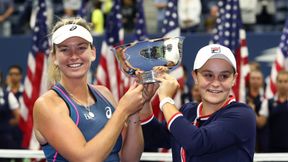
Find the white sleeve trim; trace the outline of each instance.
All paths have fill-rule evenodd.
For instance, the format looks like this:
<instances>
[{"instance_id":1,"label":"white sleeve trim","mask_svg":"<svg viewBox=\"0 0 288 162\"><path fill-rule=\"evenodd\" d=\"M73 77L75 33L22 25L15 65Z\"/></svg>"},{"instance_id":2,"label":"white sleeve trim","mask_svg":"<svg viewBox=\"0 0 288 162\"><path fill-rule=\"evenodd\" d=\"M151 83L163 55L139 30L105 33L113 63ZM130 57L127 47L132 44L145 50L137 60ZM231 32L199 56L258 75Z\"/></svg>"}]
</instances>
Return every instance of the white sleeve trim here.
<instances>
[{"instance_id":1,"label":"white sleeve trim","mask_svg":"<svg viewBox=\"0 0 288 162\"><path fill-rule=\"evenodd\" d=\"M171 118L168 124L168 129L170 132L170 128L175 119L181 116L183 116L183 114L179 113L180 114L176 114L172 119Z\"/></svg>"}]
</instances>

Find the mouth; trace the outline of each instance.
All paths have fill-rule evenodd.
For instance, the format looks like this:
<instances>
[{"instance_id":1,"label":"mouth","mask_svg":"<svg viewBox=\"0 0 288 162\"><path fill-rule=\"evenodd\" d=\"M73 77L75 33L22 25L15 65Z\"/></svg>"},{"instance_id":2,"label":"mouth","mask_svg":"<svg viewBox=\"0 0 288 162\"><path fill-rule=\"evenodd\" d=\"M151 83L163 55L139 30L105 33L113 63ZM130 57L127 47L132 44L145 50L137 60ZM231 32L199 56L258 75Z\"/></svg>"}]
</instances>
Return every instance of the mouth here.
<instances>
[{"instance_id":1,"label":"mouth","mask_svg":"<svg viewBox=\"0 0 288 162\"><path fill-rule=\"evenodd\" d=\"M78 68L82 66L84 64L82 63L75 63L71 64L66 65L70 68Z\"/></svg>"},{"instance_id":2,"label":"mouth","mask_svg":"<svg viewBox=\"0 0 288 162\"><path fill-rule=\"evenodd\" d=\"M218 94L223 92L220 90L214 90L208 89L207 91L210 93L217 94Z\"/></svg>"}]
</instances>

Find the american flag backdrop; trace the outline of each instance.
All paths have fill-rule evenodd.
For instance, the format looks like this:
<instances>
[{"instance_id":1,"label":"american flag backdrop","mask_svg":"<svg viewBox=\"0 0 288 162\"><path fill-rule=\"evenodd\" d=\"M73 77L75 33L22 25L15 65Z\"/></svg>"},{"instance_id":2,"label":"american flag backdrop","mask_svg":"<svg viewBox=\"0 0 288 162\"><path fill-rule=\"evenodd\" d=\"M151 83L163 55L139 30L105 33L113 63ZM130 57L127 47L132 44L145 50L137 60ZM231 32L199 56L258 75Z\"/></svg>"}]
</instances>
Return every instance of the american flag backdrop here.
<instances>
[{"instance_id":1,"label":"american flag backdrop","mask_svg":"<svg viewBox=\"0 0 288 162\"><path fill-rule=\"evenodd\" d=\"M245 86L245 78L249 72L248 59L248 53L245 30L242 27L242 22L240 13L239 2L238 0L221 0L218 2L219 12L218 17L216 21L217 22L213 37L212 42L223 45L231 49L235 56L237 64L237 70L238 76L235 84L233 88L233 92L237 100L241 102L245 102L245 97L246 93Z\"/></svg>"},{"instance_id":2,"label":"american flag backdrop","mask_svg":"<svg viewBox=\"0 0 288 162\"><path fill-rule=\"evenodd\" d=\"M276 57L272 66L269 78L267 84L265 92L265 97L268 98L272 98L275 94L277 90L276 87L276 79L278 72L285 69L288 70L288 19L286 19L286 22L281 36L281 40L279 46L279 47L277 50Z\"/></svg>"},{"instance_id":3,"label":"american flag backdrop","mask_svg":"<svg viewBox=\"0 0 288 162\"><path fill-rule=\"evenodd\" d=\"M143 0L136 0L136 9L137 7L136 17L135 32L136 40L141 41L145 40L146 38L147 40L147 32L146 27L145 16L143 6Z\"/></svg>"},{"instance_id":4,"label":"american flag backdrop","mask_svg":"<svg viewBox=\"0 0 288 162\"><path fill-rule=\"evenodd\" d=\"M168 0L168 4L167 8L165 12L165 17L163 23L164 24L162 30L163 37L179 37L180 35L180 29L178 21L178 0ZM181 106L181 97L182 89L184 85L184 71L182 66L180 64L180 66L171 72L170 75L171 75L177 79L180 85L180 88L174 97L175 103L176 106L179 107Z\"/></svg>"},{"instance_id":5,"label":"american flag backdrop","mask_svg":"<svg viewBox=\"0 0 288 162\"><path fill-rule=\"evenodd\" d=\"M167 5L166 11L165 12L165 16L163 22L163 27L161 30L162 37L179 37L180 35L180 29L178 21L178 19L177 0L168 0ZM179 89L174 97L176 107L180 107L181 105L181 98L182 88L184 85L184 71L182 66L180 66L173 71L169 73L171 75L177 79L179 83L181 88ZM155 116L159 121L164 120L163 114L162 113L159 108L159 97L156 95L153 99L152 103L153 111L153 112Z\"/></svg>"},{"instance_id":6,"label":"american flag backdrop","mask_svg":"<svg viewBox=\"0 0 288 162\"><path fill-rule=\"evenodd\" d=\"M162 29L161 30L164 35L163 37L176 37L180 36L180 29L178 21L178 10L177 6L178 2L177 0L168 0L167 8L165 12L165 17L163 23L164 24Z\"/></svg>"},{"instance_id":7,"label":"american flag backdrop","mask_svg":"<svg viewBox=\"0 0 288 162\"><path fill-rule=\"evenodd\" d=\"M81 17L87 20L87 5L89 0L82 0L81 5L81 6L77 12L77 16Z\"/></svg>"},{"instance_id":8,"label":"american flag backdrop","mask_svg":"<svg viewBox=\"0 0 288 162\"><path fill-rule=\"evenodd\" d=\"M105 33L105 39L102 44L101 51L101 55L99 63L96 70L96 84L103 85L110 89L112 93L116 100L120 99L129 87L130 85L130 79L125 76L121 71L116 58L113 53L111 49L114 46L119 45L124 43L124 31L122 27L122 16L120 11L121 7L121 0L114 0L113 6L109 15L107 19L107 25Z\"/></svg>"},{"instance_id":9,"label":"american flag backdrop","mask_svg":"<svg viewBox=\"0 0 288 162\"><path fill-rule=\"evenodd\" d=\"M33 29L32 40L32 46L30 51L28 55L27 66L26 74L24 82L24 89L23 98L20 99L21 111L21 116L20 125L22 129L24 134L23 145L25 148L34 149L38 149L40 148L39 144L35 138L33 134L33 106L36 99L48 89L48 83L46 73L47 75L47 64L49 49L48 34L46 18L46 4L45 0L39 0L38 3L36 21L35 25Z\"/></svg>"}]
</instances>

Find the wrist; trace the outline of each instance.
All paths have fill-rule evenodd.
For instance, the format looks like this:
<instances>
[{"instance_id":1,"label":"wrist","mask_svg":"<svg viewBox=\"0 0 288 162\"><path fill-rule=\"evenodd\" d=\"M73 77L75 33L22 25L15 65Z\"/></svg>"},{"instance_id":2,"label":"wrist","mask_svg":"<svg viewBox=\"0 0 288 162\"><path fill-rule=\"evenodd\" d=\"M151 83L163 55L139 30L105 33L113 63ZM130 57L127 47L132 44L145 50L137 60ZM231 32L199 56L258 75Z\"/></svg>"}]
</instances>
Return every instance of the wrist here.
<instances>
[{"instance_id":1,"label":"wrist","mask_svg":"<svg viewBox=\"0 0 288 162\"><path fill-rule=\"evenodd\" d=\"M159 107L161 111L163 111L164 105L169 104L175 105L175 101L171 98L170 97L167 97L160 99L160 102Z\"/></svg>"},{"instance_id":2,"label":"wrist","mask_svg":"<svg viewBox=\"0 0 288 162\"><path fill-rule=\"evenodd\" d=\"M123 121L125 122L125 120L126 122L129 117L129 115L126 111L122 110L120 109L122 108L117 107L117 108L113 114L113 116L118 116L118 118L119 118Z\"/></svg>"}]
</instances>

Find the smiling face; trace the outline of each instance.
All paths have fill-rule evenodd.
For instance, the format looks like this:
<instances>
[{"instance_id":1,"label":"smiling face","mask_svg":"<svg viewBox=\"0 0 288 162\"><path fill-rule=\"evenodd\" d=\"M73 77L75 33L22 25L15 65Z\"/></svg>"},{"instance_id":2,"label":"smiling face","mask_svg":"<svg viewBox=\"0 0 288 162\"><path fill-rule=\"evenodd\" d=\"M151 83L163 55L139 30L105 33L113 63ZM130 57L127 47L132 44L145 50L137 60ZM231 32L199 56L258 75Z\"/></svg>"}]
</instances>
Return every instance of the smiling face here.
<instances>
[{"instance_id":1,"label":"smiling face","mask_svg":"<svg viewBox=\"0 0 288 162\"><path fill-rule=\"evenodd\" d=\"M217 106L217 105L222 106L224 103L228 98L233 85L236 79L237 74L234 74L234 71L230 63L229 64L226 60L215 58L211 59L209 59L201 68L196 71L193 71L192 75L196 84L198 85L202 100L203 103L211 104Z\"/></svg>"},{"instance_id":2,"label":"smiling face","mask_svg":"<svg viewBox=\"0 0 288 162\"><path fill-rule=\"evenodd\" d=\"M61 72L61 75L62 79L65 78L82 78L87 76L87 73L91 65L91 62L95 60L96 55L95 54L95 48L91 47L90 43L83 39L79 37L71 37L62 42L62 43L55 45L55 54L53 58L53 63L58 67Z\"/></svg>"}]
</instances>

